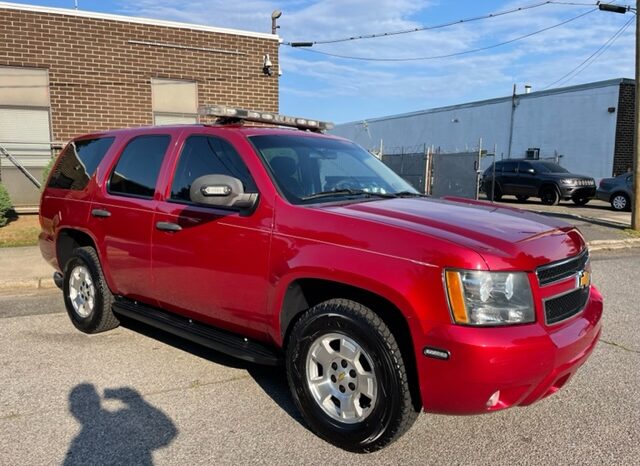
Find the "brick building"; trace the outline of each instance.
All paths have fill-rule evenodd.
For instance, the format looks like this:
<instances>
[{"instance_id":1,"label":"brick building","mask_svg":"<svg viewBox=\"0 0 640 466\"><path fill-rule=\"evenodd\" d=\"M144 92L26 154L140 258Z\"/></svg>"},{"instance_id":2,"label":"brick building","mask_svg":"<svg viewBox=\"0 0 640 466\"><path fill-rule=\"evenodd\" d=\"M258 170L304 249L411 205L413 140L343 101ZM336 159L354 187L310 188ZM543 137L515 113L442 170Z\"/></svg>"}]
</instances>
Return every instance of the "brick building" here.
<instances>
[{"instance_id":1,"label":"brick building","mask_svg":"<svg viewBox=\"0 0 640 466\"><path fill-rule=\"evenodd\" d=\"M264 56L268 54L274 70L278 69L278 39L275 35L73 10L40 7L0 2L0 144L38 179L51 156L50 142L64 142L75 135L98 130L142 125L197 122L197 106L215 103L271 111L278 111L278 72L270 76L263 72ZM5 157L0 156L0 176L17 207L37 206L39 192Z\"/></svg>"}]
</instances>

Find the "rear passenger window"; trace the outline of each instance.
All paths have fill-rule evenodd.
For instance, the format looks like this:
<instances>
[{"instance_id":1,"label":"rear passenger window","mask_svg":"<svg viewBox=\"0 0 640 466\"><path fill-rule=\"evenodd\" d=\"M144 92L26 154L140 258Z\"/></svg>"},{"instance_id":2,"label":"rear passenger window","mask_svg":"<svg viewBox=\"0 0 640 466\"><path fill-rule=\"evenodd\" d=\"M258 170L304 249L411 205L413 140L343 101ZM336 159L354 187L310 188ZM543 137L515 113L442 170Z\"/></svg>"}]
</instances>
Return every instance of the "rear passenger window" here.
<instances>
[{"instance_id":1,"label":"rear passenger window","mask_svg":"<svg viewBox=\"0 0 640 466\"><path fill-rule=\"evenodd\" d=\"M231 176L239 179L243 184L246 193L257 193L257 187L246 166L231 144L224 140L216 137L201 135L188 137L185 143L176 170L173 181L170 200L190 202L190 187L194 180L205 175L219 174Z\"/></svg>"},{"instance_id":2,"label":"rear passenger window","mask_svg":"<svg viewBox=\"0 0 640 466\"><path fill-rule=\"evenodd\" d=\"M114 140L113 136L104 138L80 140L71 142L60 156L48 183L48 187L53 188L76 190L81 190L85 189L94 173L110 147Z\"/></svg>"},{"instance_id":3,"label":"rear passenger window","mask_svg":"<svg viewBox=\"0 0 640 466\"><path fill-rule=\"evenodd\" d=\"M138 137L129 142L123 151L109 180L108 191L113 194L152 198L162 162L170 141L170 135L150 135Z\"/></svg>"},{"instance_id":4,"label":"rear passenger window","mask_svg":"<svg viewBox=\"0 0 640 466\"><path fill-rule=\"evenodd\" d=\"M502 173L515 173L516 171L517 166L517 162L504 162L502 166Z\"/></svg>"}]
</instances>

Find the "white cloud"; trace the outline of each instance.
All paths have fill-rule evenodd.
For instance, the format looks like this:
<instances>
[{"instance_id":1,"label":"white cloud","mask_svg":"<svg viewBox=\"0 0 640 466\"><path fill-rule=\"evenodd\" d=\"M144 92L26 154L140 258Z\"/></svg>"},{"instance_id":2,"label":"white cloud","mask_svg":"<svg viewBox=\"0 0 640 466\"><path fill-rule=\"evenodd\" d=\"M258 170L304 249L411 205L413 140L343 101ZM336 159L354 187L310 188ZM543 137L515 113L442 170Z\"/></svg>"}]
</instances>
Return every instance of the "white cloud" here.
<instances>
[{"instance_id":1,"label":"white cloud","mask_svg":"<svg viewBox=\"0 0 640 466\"><path fill-rule=\"evenodd\" d=\"M382 115L510 94L512 82L533 84L536 90L548 85L576 66L599 47L619 29L628 16L596 11L568 24L508 45L477 54L462 55L455 58L398 63L341 60L283 46L281 50L281 65L285 73L281 80L282 100L297 114L313 106L324 116L337 112L336 107L342 105L343 120L370 117L366 112ZM282 10L280 34L285 41L325 40L370 33L408 29L464 17L464 8L459 8L456 17L442 17L443 4L434 1L418 2L410 0L317 0L280 1L276 0L248 0L236 2L225 0L140 0L134 3L123 3L121 11L130 14L265 32L270 31L270 13L276 9ZM550 5L518 13L437 30L329 45L316 45L311 50L365 57L408 57L442 55L502 42L560 22L586 11L587 7ZM568 84L628 76L633 74L633 25L606 53L572 80ZM532 2L523 0L495 6L487 12L528 5ZM357 108L346 108L348 102L359 102Z\"/></svg>"}]
</instances>

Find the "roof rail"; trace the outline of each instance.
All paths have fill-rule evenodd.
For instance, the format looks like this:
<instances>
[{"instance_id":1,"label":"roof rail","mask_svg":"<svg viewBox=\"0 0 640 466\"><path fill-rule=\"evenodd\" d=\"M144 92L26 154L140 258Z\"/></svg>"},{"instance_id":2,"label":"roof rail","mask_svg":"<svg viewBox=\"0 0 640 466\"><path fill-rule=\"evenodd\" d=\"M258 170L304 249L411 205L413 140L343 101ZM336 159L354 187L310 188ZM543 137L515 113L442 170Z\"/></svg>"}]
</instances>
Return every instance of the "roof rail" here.
<instances>
[{"instance_id":1,"label":"roof rail","mask_svg":"<svg viewBox=\"0 0 640 466\"><path fill-rule=\"evenodd\" d=\"M199 107L199 115L215 117L217 124L235 124L247 121L271 124L280 126L293 127L302 130L308 130L318 132L334 128L334 123L282 115L274 112L267 112L217 105L210 105Z\"/></svg>"}]
</instances>

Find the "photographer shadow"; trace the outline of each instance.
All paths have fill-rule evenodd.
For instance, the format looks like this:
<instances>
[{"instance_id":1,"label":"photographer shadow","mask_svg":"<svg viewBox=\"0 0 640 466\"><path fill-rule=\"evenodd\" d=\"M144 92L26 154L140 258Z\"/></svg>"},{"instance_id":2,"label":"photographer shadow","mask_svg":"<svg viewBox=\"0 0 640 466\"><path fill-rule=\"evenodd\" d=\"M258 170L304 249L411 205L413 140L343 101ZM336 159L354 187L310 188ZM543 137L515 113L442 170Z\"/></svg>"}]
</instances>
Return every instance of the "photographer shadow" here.
<instances>
[{"instance_id":1,"label":"photographer shadow","mask_svg":"<svg viewBox=\"0 0 640 466\"><path fill-rule=\"evenodd\" d=\"M152 453L155 450L169 445L177 435L178 431L171 419L159 409L147 403L137 391L129 387L104 390L104 400L118 400L125 407L112 411L103 408L101 397L93 384L84 383L76 386L69 392L69 411L81 425L81 431L73 440L69 448L63 464L67 466L97 464L153 465Z\"/></svg>"}]
</instances>

